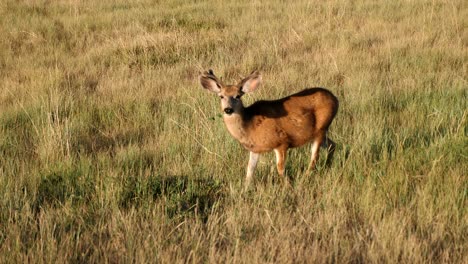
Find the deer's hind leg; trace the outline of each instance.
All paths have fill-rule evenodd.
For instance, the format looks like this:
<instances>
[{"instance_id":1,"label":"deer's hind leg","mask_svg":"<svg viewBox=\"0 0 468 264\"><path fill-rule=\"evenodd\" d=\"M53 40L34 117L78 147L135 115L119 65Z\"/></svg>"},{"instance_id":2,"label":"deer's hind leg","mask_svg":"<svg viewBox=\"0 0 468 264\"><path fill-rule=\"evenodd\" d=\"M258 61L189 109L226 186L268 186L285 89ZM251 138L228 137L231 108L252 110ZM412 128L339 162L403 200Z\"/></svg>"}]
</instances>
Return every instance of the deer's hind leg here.
<instances>
[{"instance_id":1,"label":"deer's hind leg","mask_svg":"<svg viewBox=\"0 0 468 264\"><path fill-rule=\"evenodd\" d=\"M336 146L336 143L331 140L327 135L325 138L326 139L322 141L321 147L325 148L327 150L327 154L326 165L329 166L330 166L332 161Z\"/></svg>"},{"instance_id":2,"label":"deer's hind leg","mask_svg":"<svg viewBox=\"0 0 468 264\"><path fill-rule=\"evenodd\" d=\"M308 168L306 172L308 174L314 169L319 158L319 154L320 148L321 147L325 148L327 151L327 158L326 162L327 166L330 165L331 162L333 158L334 152L336 147L336 143L326 136L326 131L324 131L324 132L317 136L312 143L311 150L311 160Z\"/></svg>"},{"instance_id":3,"label":"deer's hind leg","mask_svg":"<svg viewBox=\"0 0 468 264\"><path fill-rule=\"evenodd\" d=\"M326 137L325 132L321 132L320 134L316 136L312 142L311 149L311 158L306 174L310 174L311 170L313 170L314 169L319 158L319 155L320 147L323 143L324 142Z\"/></svg>"}]
</instances>

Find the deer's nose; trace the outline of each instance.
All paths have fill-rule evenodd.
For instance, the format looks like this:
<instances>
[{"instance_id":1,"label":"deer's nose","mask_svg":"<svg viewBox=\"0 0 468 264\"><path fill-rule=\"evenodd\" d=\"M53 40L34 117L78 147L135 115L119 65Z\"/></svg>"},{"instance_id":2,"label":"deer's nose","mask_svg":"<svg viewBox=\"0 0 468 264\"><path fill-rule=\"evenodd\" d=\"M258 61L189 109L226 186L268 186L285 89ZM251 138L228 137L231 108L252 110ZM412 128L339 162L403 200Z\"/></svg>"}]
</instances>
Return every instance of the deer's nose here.
<instances>
[{"instance_id":1,"label":"deer's nose","mask_svg":"<svg viewBox=\"0 0 468 264\"><path fill-rule=\"evenodd\" d=\"M226 108L225 107L224 112L229 115L233 113L235 111L231 108Z\"/></svg>"}]
</instances>

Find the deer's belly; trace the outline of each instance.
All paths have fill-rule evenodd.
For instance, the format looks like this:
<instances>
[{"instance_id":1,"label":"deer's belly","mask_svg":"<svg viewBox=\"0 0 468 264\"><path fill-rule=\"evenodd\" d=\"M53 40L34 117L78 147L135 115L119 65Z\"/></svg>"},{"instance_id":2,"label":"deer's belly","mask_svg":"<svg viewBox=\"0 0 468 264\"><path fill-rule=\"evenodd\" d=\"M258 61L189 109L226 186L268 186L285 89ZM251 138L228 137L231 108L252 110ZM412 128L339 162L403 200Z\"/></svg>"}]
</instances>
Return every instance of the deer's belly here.
<instances>
[{"instance_id":1,"label":"deer's belly","mask_svg":"<svg viewBox=\"0 0 468 264\"><path fill-rule=\"evenodd\" d=\"M252 152L257 153L262 153L271 151L275 148L268 146L256 144L242 144L244 148Z\"/></svg>"},{"instance_id":2,"label":"deer's belly","mask_svg":"<svg viewBox=\"0 0 468 264\"><path fill-rule=\"evenodd\" d=\"M240 141L244 148L255 153L262 153L271 151L276 148L283 145L289 145L288 141L287 136L285 133L284 135L277 137L270 137L266 136L260 137L262 136L251 138L248 140Z\"/></svg>"}]
</instances>

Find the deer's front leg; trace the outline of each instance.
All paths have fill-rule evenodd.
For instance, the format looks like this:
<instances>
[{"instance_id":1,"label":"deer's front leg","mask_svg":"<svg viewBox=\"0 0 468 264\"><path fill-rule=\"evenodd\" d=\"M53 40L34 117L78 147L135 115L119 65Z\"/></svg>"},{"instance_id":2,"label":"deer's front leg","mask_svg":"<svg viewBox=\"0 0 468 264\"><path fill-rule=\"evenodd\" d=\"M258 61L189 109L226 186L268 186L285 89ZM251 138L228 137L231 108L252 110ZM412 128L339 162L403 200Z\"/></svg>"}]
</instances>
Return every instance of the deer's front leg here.
<instances>
[{"instance_id":1,"label":"deer's front leg","mask_svg":"<svg viewBox=\"0 0 468 264\"><path fill-rule=\"evenodd\" d=\"M280 148L274 149L276 156L276 162L278 174L282 177L284 177L285 166L285 162L286 156L287 148L282 147Z\"/></svg>"},{"instance_id":2,"label":"deer's front leg","mask_svg":"<svg viewBox=\"0 0 468 264\"><path fill-rule=\"evenodd\" d=\"M285 183L289 184L289 180L288 178L285 174L285 162L288 148L283 146L275 149L274 149L276 156L277 169L278 173L285 182Z\"/></svg>"},{"instance_id":3,"label":"deer's front leg","mask_svg":"<svg viewBox=\"0 0 468 264\"><path fill-rule=\"evenodd\" d=\"M254 171L256 167L260 154L252 152L250 152L246 178L245 187L247 189L251 183L253 177Z\"/></svg>"}]
</instances>

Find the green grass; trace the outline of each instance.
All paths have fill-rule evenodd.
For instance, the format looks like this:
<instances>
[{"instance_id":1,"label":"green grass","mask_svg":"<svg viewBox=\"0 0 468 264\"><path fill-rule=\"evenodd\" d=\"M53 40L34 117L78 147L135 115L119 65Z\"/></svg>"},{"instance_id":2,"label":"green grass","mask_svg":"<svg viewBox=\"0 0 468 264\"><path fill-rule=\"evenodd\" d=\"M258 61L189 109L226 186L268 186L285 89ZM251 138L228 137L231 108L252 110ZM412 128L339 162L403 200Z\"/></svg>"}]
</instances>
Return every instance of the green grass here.
<instances>
[{"instance_id":1,"label":"green grass","mask_svg":"<svg viewBox=\"0 0 468 264\"><path fill-rule=\"evenodd\" d=\"M0 263L103 262L189 262L292 263L312 262L363 263L468 263L468 258L468 85L467 81L468 41L468 6L462 1L296 1L292 3L271 0L262 2L240 1L5 1L0 2L0 214ZM324 154L312 176L302 174L310 159L309 147L289 150L286 171L293 180L293 189L286 189L278 178L272 154L263 155L256 170L254 190L242 193L248 154L229 134L222 121L218 98L200 88L198 73L209 68L228 82L234 83L255 69L262 71L264 84L256 93L244 96L246 105L260 99L275 99L312 86L328 87L340 99L340 108L328 134L338 145L334 160L330 167L325 166Z\"/></svg>"}]
</instances>

